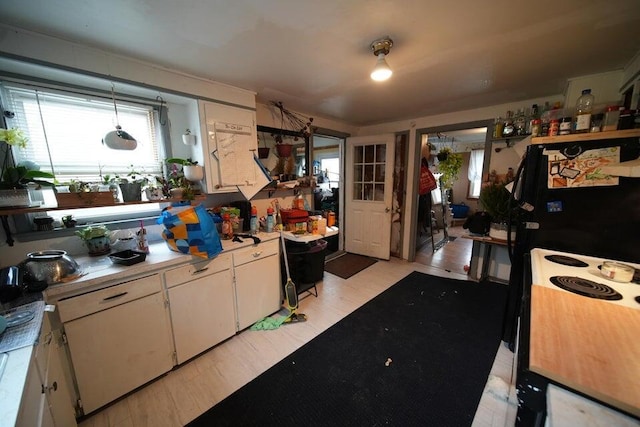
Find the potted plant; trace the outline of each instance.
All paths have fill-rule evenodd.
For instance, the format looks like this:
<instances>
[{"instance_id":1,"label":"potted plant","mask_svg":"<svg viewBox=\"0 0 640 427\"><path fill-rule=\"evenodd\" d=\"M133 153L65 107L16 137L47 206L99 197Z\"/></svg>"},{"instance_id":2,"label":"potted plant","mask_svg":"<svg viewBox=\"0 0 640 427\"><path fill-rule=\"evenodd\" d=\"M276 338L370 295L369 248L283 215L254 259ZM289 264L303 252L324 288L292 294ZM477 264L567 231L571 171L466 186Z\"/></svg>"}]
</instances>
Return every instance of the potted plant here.
<instances>
[{"instance_id":1,"label":"potted plant","mask_svg":"<svg viewBox=\"0 0 640 427\"><path fill-rule=\"evenodd\" d=\"M14 166L12 147L24 148L28 142L28 139L21 130L14 128L9 129L0 129L0 141L5 142L4 146L4 153L0 178L0 207L8 207L29 206L30 202L28 186L32 185L38 188L42 186L54 186L53 182L46 179L55 179L53 174L39 170L39 166L32 162L23 162Z\"/></svg>"},{"instance_id":2,"label":"potted plant","mask_svg":"<svg viewBox=\"0 0 640 427\"><path fill-rule=\"evenodd\" d=\"M108 254L110 251L110 232L106 226L100 225L96 226L89 226L75 232L76 235L81 238L87 247L90 255L94 256Z\"/></svg>"},{"instance_id":3,"label":"potted plant","mask_svg":"<svg viewBox=\"0 0 640 427\"><path fill-rule=\"evenodd\" d=\"M195 192L191 184L191 181L185 178L184 165L182 169L178 168L180 161L187 161L183 159L173 158L167 160L167 163L173 164L172 165L165 183L165 194L169 193L167 196L173 199L188 200L193 200L195 197Z\"/></svg>"},{"instance_id":4,"label":"potted plant","mask_svg":"<svg viewBox=\"0 0 640 427\"><path fill-rule=\"evenodd\" d=\"M130 165L130 171L124 176L122 177L115 175L123 197L123 202L133 202L142 200L142 186L148 182L148 178L143 174L135 169L133 165Z\"/></svg>"},{"instance_id":5,"label":"potted plant","mask_svg":"<svg viewBox=\"0 0 640 427\"><path fill-rule=\"evenodd\" d=\"M269 106L272 116L280 115L281 129L290 129L297 133L302 137L309 137L312 132L312 127L313 117L306 117L299 113L286 109L281 101L270 101ZM271 134L276 142L275 148L279 157L289 157L291 154L293 146L290 142L285 142L282 134ZM298 135L294 137L294 142L298 139Z\"/></svg>"},{"instance_id":6,"label":"potted plant","mask_svg":"<svg viewBox=\"0 0 640 427\"><path fill-rule=\"evenodd\" d=\"M73 228L77 224L77 220L73 218L73 215L66 215L62 217L62 221L66 228Z\"/></svg>"},{"instance_id":7,"label":"potted plant","mask_svg":"<svg viewBox=\"0 0 640 427\"><path fill-rule=\"evenodd\" d=\"M461 154L452 152L452 150L448 147L443 147L437 155L438 161L438 170L442 175L441 179L444 188L450 188L458 177L459 172L462 166L463 159Z\"/></svg>"},{"instance_id":8,"label":"potted plant","mask_svg":"<svg viewBox=\"0 0 640 427\"><path fill-rule=\"evenodd\" d=\"M515 240L515 227L519 220L520 209L516 206L511 206L510 193L505 187L505 182L496 182L488 182L480 191L479 202L482 207L491 217L491 224L489 236L497 240L507 241L507 231L511 225L512 230L511 239Z\"/></svg>"},{"instance_id":9,"label":"potted plant","mask_svg":"<svg viewBox=\"0 0 640 427\"><path fill-rule=\"evenodd\" d=\"M185 159L179 158L170 158L165 161L170 164L174 164L181 165L183 168L184 177L188 180L192 182L196 182L201 181L204 177L204 168L190 158Z\"/></svg>"},{"instance_id":10,"label":"potted plant","mask_svg":"<svg viewBox=\"0 0 640 427\"><path fill-rule=\"evenodd\" d=\"M190 145L192 146L196 144L196 136L192 134L191 133L190 129L186 129L185 133L182 136L183 143L186 145Z\"/></svg>"},{"instance_id":11,"label":"potted plant","mask_svg":"<svg viewBox=\"0 0 640 427\"><path fill-rule=\"evenodd\" d=\"M264 147L259 147L260 142L260 138L258 135L258 157L261 159L265 159L269 157L270 149L266 144L266 142L263 136Z\"/></svg>"},{"instance_id":12,"label":"potted plant","mask_svg":"<svg viewBox=\"0 0 640 427\"><path fill-rule=\"evenodd\" d=\"M114 205L114 200L111 191L100 191L100 185L86 182L79 180L71 180L64 186L57 186L55 193L58 207L85 207L107 205Z\"/></svg>"},{"instance_id":13,"label":"potted plant","mask_svg":"<svg viewBox=\"0 0 640 427\"><path fill-rule=\"evenodd\" d=\"M143 188L146 196L149 201L155 201L163 199L165 195L164 192L164 179L157 177L152 177L147 181L147 185Z\"/></svg>"}]
</instances>

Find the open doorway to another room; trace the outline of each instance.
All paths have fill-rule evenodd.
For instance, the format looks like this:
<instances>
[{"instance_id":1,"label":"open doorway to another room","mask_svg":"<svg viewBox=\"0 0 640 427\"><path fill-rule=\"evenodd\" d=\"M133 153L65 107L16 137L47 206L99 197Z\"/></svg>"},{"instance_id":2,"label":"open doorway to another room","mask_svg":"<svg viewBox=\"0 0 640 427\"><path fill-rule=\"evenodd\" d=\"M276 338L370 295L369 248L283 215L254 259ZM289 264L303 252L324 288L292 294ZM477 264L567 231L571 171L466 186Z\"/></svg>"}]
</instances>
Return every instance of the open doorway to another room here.
<instances>
[{"instance_id":1,"label":"open doorway to another room","mask_svg":"<svg viewBox=\"0 0 640 427\"><path fill-rule=\"evenodd\" d=\"M343 184L343 152L344 138L326 135L313 134L311 138L311 161L311 173L316 181L316 186L313 192L313 211L322 213L327 220L327 225L337 227L341 230L338 235L327 238L327 257L337 254L342 250L342 239L343 231L341 227L341 188Z\"/></svg>"},{"instance_id":2,"label":"open doorway to another room","mask_svg":"<svg viewBox=\"0 0 640 427\"><path fill-rule=\"evenodd\" d=\"M468 216L479 210L478 199L484 161L488 155L487 151L490 146L490 131L493 121L487 120L417 130L416 135L420 151L416 162L427 163L430 170L437 179L438 188L423 196L417 194L415 230L411 237L416 240L409 246L414 249L411 260L448 271L465 274L471 258L472 241L460 238L466 232L462 227ZM447 166L451 164L451 159L438 158L444 151L456 157L459 168L454 179L447 179Z\"/></svg>"}]
</instances>

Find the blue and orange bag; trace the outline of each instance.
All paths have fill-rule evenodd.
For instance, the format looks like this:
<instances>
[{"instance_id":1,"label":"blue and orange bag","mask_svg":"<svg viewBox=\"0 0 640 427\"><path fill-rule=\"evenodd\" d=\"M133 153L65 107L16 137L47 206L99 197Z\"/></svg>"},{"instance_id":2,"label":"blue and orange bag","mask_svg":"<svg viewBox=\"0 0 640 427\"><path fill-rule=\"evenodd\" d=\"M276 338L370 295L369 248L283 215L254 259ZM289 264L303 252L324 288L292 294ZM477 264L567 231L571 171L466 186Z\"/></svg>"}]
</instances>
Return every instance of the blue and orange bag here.
<instances>
[{"instance_id":1,"label":"blue and orange bag","mask_svg":"<svg viewBox=\"0 0 640 427\"><path fill-rule=\"evenodd\" d=\"M174 251L210 259L218 255L222 250L222 245L213 219L202 204L195 206L171 207L165 209L157 220L157 224L162 224L166 227L161 234L162 238L166 241L169 248Z\"/></svg>"}]
</instances>

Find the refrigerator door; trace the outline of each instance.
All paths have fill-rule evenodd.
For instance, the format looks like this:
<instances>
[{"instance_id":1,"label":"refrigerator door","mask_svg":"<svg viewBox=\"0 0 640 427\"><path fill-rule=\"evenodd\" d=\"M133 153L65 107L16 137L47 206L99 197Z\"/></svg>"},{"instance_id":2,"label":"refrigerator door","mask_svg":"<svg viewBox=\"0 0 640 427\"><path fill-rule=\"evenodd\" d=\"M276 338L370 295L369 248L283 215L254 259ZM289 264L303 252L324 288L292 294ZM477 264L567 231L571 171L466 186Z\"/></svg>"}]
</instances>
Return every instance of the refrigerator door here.
<instances>
[{"instance_id":1,"label":"refrigerator door","mask_svg":"<svg viewBox=\"0 0 640 427\"><path fill-rule=\"evenodd\" d=\"M602 173L603 165L637 159L640 155L640 145L637 138L630 138L535 146L531 146L527 156L523 181L523 199L534 206L528 217L529 227L525 231L526 249L537 247L612 259L617 259L636 263L640 262L640 252L636 247L640 225L640 178L612 177Z\"/></svg>"}]
</instances>

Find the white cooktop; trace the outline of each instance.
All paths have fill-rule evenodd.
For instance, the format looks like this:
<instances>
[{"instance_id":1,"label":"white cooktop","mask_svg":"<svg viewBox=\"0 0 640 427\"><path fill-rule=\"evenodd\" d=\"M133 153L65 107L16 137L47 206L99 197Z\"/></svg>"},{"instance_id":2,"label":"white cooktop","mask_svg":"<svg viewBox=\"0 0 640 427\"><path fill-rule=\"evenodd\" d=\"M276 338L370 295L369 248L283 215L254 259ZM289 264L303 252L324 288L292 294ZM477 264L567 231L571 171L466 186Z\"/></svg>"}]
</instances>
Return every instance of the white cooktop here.
<instances>
[{"instance_id":1,"label":"white cooktop","mask_svg":"<svg viewBox=\"0 0 640 427\"><path fill-rule=\"evenodd\" d=\"M622 283L611 280L601 275L599 267L605 261L616 261L612 260L538 248L535 248L530 251L531 255L532 285L543 286L553 288L562 292L571 292L553 284L550 279L552 276L564 276L577 277L608 286L622 295L622 299L618 300L612 300L598 299L604 303L616 304L636 309L640 309L640 304L634 299L640 295L640 284L632 282L628 283ZM582 267L570 266L557 263L544 258L549 255L558 255L575 258L589 265ZM637 270L640 270L640 264L636 264L627 262L619 261L622 263L633 267ZM584 298L590 298L585 295Z\"/></svg>"}]
</instances>

